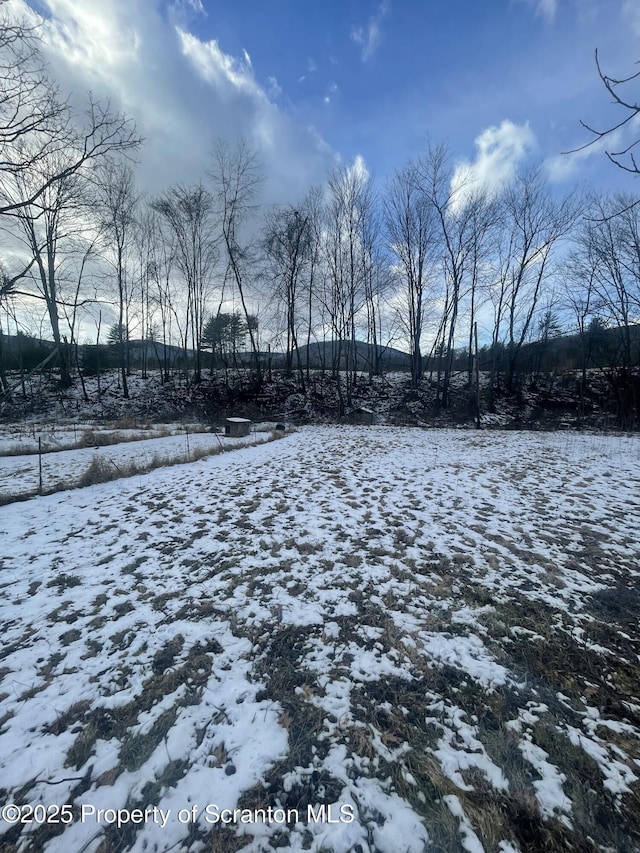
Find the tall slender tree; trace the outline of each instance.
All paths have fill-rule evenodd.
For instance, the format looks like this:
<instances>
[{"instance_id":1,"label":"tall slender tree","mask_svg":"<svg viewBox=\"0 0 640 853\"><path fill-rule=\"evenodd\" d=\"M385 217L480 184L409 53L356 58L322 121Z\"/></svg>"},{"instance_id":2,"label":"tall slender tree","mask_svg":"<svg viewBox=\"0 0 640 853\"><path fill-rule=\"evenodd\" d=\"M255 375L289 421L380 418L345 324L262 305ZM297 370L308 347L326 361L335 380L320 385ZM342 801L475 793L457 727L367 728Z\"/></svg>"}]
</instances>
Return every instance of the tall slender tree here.
<instances>
[{"instance_id":1,"label":"tall slender tree","mask_svg":"<svg viewBox=\"0 0 640 853\"><path fill-rule=\"evenodd\" d=\"M64 257L65 243L74 238L82 228L79 215L84 204L84 187L79 174L72 174L47 186L46 190L40 194L38 202L25 205L17 209L13 215L12 225L16 226L22 237L22 241L35 263L30 272L30 277L40 297L45 304L53 338L59 354L61 387L68 387L72 384L70 354L67 339L68 330L61 328L61 305L63 285L61 278L61 263ZM41 173L60 168L60 154L39 162L30 173L16 174L15 183L22 197L30 197L33 185L40 185L47 177Z\"/></svg>"},{"instance_id":2,"label":"tall slender tree","mask_svg":"<svg viewBox=\"0 0 640 853\"><path fill-rule=\"evenodd\" d=\"M528 334L542 297L544 284L552 269L553 253L559 241L568 234L579 214L579 206L574 197L570 195L558 200L552 194L540 168L535 168L516 176L506 189L503 196L506 247L503 251L500 273L501 301L507 328L507 388L512 391L518 356ZM502 317L498 316L496 323L500 324Z\"/></svg>"},{"instance_id":3,"label":"tall slender tree","mask_svg":"<svg viewBox=\"0 0 640 853\"><path fill-rule=\"evenodd\" d=\"M400 315L410 345L410 363L412 386L417 389L422 375L422 341L425 318L427 288L431 279L436 258L436 233L435 210L420 183L418 170L415 164L411 163L396 173L388 185L385 200L385 218L388 247L394 258L397 274L402 283L402 303Z\"/></svg>"},{"instance_id":4,"label":"tall slender tree","mask_svg":"<svg viewBox=\"0 0 640 853\"><path fill-rule=\"evenodd\" d=\"M116 275L118 318L116 326L119 364L124 398L129 398L127 375L129 370L129 310L133 295L133 263L132 254L134 246L138 198L133 171L128 164L120 164L108 163L102 171L102 177L100 182L101 224L106 238L104 252L113 265Z\"/></svg>"},{"instance_id":5,"label":"tall slender tree","mask_svg":"<svg viewBox=\"0 0 640 853\"><path fill-rule=\"evenodd\" d=\"M445 146L430 146L420 162L420 184L434 210L440 248L441 266L445 284L444 307L434 350L438 355L438 396L442 407L447 408L449 404L450 385L458 320L473 243L472 239L473 225L474 197L472 190L463 182L454 183L449 152Z\"/></svg>"},{"instance_id":6,"label":"tall slender tree","mask_svg":"<svg viewBox=\"0 0 640 853\"><path fill-rule=\"evenodd\" d=\"M189 341L194 353L194 382L200 382L202 378L202 341L207 311L207 304L212 288L213 271L218 255L218 244L214 232L212 196L201 183L190 187L175 187L154 202L153 207L166 222L175 240L175 261L186 286L186 323L184 329L185 364Z\"/></svg>"},{"instance_id":7,"label":"tall slender tree","mask_svg":"<svg viewBox=\"0 0 640 853\"><path fill-rule=\"evenodd\" d=\"M274 291L284 309L286 326L285 371L290 377L293 372L293 361L295 352L300 380L304 385L304 376L298 340L298 328L300 320L301 296L304 275L308 272L308 266L311 260L313 246L310 213L299 206L290 205L284 208L275 207L267 214L263 231L263 245L267 260L268 278L274 282Z\"/></svg>"},{"instance_id":8,"label":"tall slender tree","mask_svg":"<svg viewBox=\"0 0 640 853\"><path fill-rule=\"evenodd\" d=\"M246 229L247 222L256 212L258 195L263 179L257 152L251 148L246 140L240 139L232 149L225 140L220 139L214 144L212 169L210 173L221 231L221 247L226 265L239 296L247 325L257 381L262 382L262 372L257 334L249 318L256 313L250 306L252 273L255 269L257 252L254 239Z\"/></svg>"}]
</instances>

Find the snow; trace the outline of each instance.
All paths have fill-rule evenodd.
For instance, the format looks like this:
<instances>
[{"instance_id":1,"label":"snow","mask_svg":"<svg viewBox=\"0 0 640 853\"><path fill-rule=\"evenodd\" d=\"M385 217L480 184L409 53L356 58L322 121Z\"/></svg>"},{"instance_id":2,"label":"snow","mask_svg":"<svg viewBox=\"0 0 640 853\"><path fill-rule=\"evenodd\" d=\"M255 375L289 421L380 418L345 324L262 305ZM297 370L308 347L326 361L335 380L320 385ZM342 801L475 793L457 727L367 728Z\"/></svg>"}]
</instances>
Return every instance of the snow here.
<instances>
[{"instance_id":1,"label":"snow","mask_svg":"<svg viewBox=\"0 0 640 853\"><path fill-rule=\"evenodd\" d=\"M631 791L631 786L638 778L625 761L613 757L616 752L620 758L627 759L625 753L613 746L609 746L594 735L590 737L573 727L567 726L567 733L571 743L581 747L598 765L604 777L603 786L615 795Z\"/></svg>"},{"instance_id":2,"label":"snow","mask_svg":"<svg viewBox=\"0 0 640 853\"><path fill-rule=\"evenodd\" d=\"M34 421L17 424L3 424L0 433L0 455L36 454L40 448L43 453L76 448L80 445L114 444L188 433L201 433L209 430L199 423L159 423L136 427L128 427L108 426L103 423L78 420L55 423L42 423Z\"/></svg>"},{"instance_id":3,"label":"snow","mask_svg":"<svg viewBox=\"0 0 640 853\"><path fill-rule=\"evenodd\" d=\"M509 657L510 643L541 644L553 629L588 654L609 659L615 652L588 638L593 596L638 573L640 443L629 437L561 434L479 433L372 427L305 427L277 442L257 445L252 435L228 453L107 483L0 507L2 658L0 662L0 791L8 803L22 791L26 801L111 809L158 808L170 814L165 826L153 819L128 828L122 851L206 849L208 803L227 809L305 802L303 794L353 809L353 821L309 822L305 804L292 826L258 823L230 826L249 852L269 850L278 830L288 834L283 849L423 853L433 836L419 769L426 760L442 781L438 806L456 820L459 847L472 853L486 849L466 796L511 797L515 767L504 761L495 741L509 742L531 770L530 788L544 821L560 820L569 832L576 818L559 757L535 742L539 726L554 726L557 735L598 762L604 787L620 806L636 784L638 727L540 682L530 683ZM46 454L47 477L75 478L95 453L104 453L117 464L185 450L184 434L101 448ZM114 828L89 818L75 821L43 846L47 853L97 848ZM34 486L33 456L1 459L2 488L23 491ZM555 621L530 627L506 623L503 610L516 600L554 612ZM504 721L488 727L480 700L499 710L504 696ZM217 442L215 435L188 435L191 449ZM19 849L27 849L38 830L33 824L22 830ZM505 853L518 849L505 832L497 848ZM179 820L181 810L193 810L193 818ZM12 829L0 821L0 839Z\"/></svg>"},{"instance_id":4,"label":"snow","mask_svg":"<svg viewBox=\"0 0 640 853\"><path fill-rule=\"evenodd\" d=\"M454 817L458 818L460 822L461 842L463 849L469 853L486 853L477 835L474 831L463 809L459 799L456 795L446 795L443 799Z\"/></svg>"},{"instance_id":5,"label":"snow","mask_svg":"<svg viewBox=\"0 0 640 853\"><path fill-rule=\"evenodd\" d=\"M478 727L465 722L465 713L459 708L447 705L443 702L429 707L429 710L439 710L445 719L444 725L434 720L435 725L443 730L444 734L439 740L437 749L429 751L438 758L443 773L461 790L473 791L474 787L465 782L460 772L474 768L479 770L494 788L507 791L509 786L506 778L502 771L488 756L484 746L478 738Z\"/></svg>"},{"instance_id":6,"label":"snow","mask_svg":"<svg viewBox=\"0 0 640 853\"><path fill-rule=\"evenodd\" d=\"M266 437L264 433L238 438L202 432L191 433L183 429L176 435L142 439L121 444L46 452L42 457L42 480L44 492L73 484L87 469L94 459L102 460L117 469L122 469L133 463L140 468L153 464L171 463L176 458L187 458L195 452L212 452L265 441ZM39 486L39 456L31 451L28 455L12 455L0 459L0 498L12 495L24 495L34 492Z\"/></svg>"},{"instance_id":7,"label":"snow","mask_svg":"<svg viewBox=\"0 0 640 853\"><path fill-rule=\"evenodd\" d=\"M533 783L543 817L552 817L554 813L570 813L572 806L571 800L566 796L563 790L563 785L567 777L548 761L548 754L538 746L532 743L530 736L526 735L518 745L524 757L541 777ZM566 822L566 816L560 814L560 819Z\"/></svg>"}]
</instances>

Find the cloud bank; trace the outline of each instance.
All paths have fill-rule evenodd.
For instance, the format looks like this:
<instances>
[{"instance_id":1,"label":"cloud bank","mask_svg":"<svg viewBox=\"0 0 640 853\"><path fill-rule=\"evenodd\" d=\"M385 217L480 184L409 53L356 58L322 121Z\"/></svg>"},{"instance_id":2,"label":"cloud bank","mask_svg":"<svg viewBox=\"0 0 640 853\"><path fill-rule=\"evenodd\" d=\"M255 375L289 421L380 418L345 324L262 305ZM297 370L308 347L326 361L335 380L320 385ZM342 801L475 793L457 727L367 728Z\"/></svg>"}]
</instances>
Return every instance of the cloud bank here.
<instances>
[{"instance_id":1,"label":"cloud bank","mask_svg":"<svg viewBox=\"0 0 640 853\"><path fill-rule=\"evenodd\" d=\"M299 127L278 103L282 90L273 76L261 83L256 77L246 50L239 57L226 54L216 39L202 40L191 25L201 22L205 12L200 0L137 0L81 0L40 0L44 47L52 72L64 94L71 92L72 103L81 110L89 88L100 98L106 98L134 119L146 143L139 156L138 178L142 189L153 195L178 182L187 183L199 180L207 169L213 140L221 136L231 141L242 136L259 150L266 177L264 203L297 199L311 183L321 181L334 155L313 127ZM35 19L35 0L8 0L13 14Z\"/></svg>"}]
</instances>

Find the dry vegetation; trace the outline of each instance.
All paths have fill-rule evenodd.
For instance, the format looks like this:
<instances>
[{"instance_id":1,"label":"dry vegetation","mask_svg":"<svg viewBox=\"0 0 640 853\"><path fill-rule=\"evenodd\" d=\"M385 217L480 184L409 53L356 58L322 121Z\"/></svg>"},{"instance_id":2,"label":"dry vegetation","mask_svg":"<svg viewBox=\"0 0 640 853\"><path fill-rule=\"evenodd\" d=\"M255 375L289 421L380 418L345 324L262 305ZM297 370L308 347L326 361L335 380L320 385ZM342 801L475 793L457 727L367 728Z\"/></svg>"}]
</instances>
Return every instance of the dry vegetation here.
<instances>
[{"instance_id":1,"label":"dry vegetation","mask_svg":"<svg viewBox=\"0 0 640 853\"><path fill-rule=\"evenodd\" d=\"M109 800L124 783L129 791L126 807L177 804L189 789L213 803L237 783L240 808L305 808L325 803L353 802L357 818L349 842L336 840L335 827L306 824L215 828L200 822L183 828L175 849L264 853L270 849L386 853L447 853L466 850L631 853L640 850L640 724L637 455L633 439L325 429L303 431L283 442L252 451L250 465L238 464L244 453L211 459L173 475L159 470L148 480L70 494L66 512L52 524L35 515L26 539L11 538L0 688L0 751L31 727L30 744L13 761L37 760L38 744L61 743L63 762L35 776L13 764L1 798L26 802L48 796L53 782L66 802ZM177 838L131 827L95 829L103 852L170 846ZM2 835L6 851L41 850L56 828L45 827L26 836L13 827ZM76 526L81 506L88 515L90 541ZM66 831L45 849L70 849ZM14 572L29 553L27 573ZM193 488L195 470L208 474Z\"/></svg>"}]
</instances>

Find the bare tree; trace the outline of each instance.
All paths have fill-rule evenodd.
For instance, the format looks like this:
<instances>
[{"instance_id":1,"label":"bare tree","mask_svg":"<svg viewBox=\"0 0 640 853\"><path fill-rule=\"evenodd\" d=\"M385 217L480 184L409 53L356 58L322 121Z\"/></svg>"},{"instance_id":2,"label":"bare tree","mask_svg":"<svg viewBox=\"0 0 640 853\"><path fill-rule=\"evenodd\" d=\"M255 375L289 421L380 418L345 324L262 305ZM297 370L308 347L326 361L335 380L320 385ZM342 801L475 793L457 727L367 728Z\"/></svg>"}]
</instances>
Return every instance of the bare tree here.
<instances>
[{"instance_id":1,"label":"bare tree","mask_svg":"<svg viewBox=\"0 0 640 853\"><path fill-rule=\"evenodd\" d=\"M619 331L619 359L616 367L625 371L632 365L632 327L640 316L640 210L632 205L630 196L618 195L613 197L593 199L592 216L585 221L580 240L583 258L593 272L593 286L595 307L601 320L608 326L615 326ZM612 211L625 211L612 217Z\"/></svg>"},{"instance_id":2,"label":"bare tree","mask_svg":"<svg viewBox=\"0 0 640 853\"><path fill-rule=\"evenodd\" d=\"M173 323L178 324L177 299L174 290L174 269L176 265L177 243L175 236L170 229L164 234L161 225L161 217L151 208L149 259L146 272L150 306L149 313L150 336L159 362L162 384L170 379L170 368L169 347L172 340ZM160 356L157 346L156 333L150 319L158 309L160 316L160 334L162 349Z\"/></svg>"},{"instance_id":3,"label":"bare tree","mask_svg":"<svg viewBox=\"0 0 640 853\"><path fill-rule=\"evenodd\" d=\"M565 274L568 284L566 297L576 316L581 345L582 365L581 401L587 388L587 366L597 367L604 375L615 398L621 423L640 414L640 389L632 371L639 358L638 345L634 333L640 314L640 209L629 195L620 194L608 197L592 196L585 216L575 237L574 247L565 266Z\"/></svg>"},{"instance_id":4,"label":"bare tree","mask_svg":"<svg viewBox=\"0 0 640 853\"><path fill-rule=\"evenodd\" d=\"M579 393L580 403L579 414L584 417L585 409L585 393L587 389L587 372L590 358L588 329L590 320L594 318L595 296L594 292L595 260L586 243L582 243L580 230L576 247L566 258L562 267L562 288L563 306L569 309L574 317L579 340L581 379L579 385ZM583 254L583 248L588 250Z\"/></svg>"},{"instance_id":5,"label":"bare tree","mask_svg":"<svg viewBox=\"0 0 640 853\"><path fill-rule=\"evenodd\" d=\"M85 300L81 298L84 280L87 271L97 254L97 245L100 239L100 233L94 231L93 235L88 236L82 243L79 259L75 267L74 286L71 303L62 302L61 306L65 320L70 332L70 344L77 375L79 376L85 401L89 401L88 395L80 362L80 355L78 343L78 333L81 310L85 305L87 301L91 302L94 300Z\"/></svg>"},{"instance_id":6,"label":"bare tree","mask_svg":"<svg viewBox=\"0 0 640 853\"><path fill-rule=\"evenodd\" d=\"M473 242L471 238L473 232L476 197L466 184L453 184L449 153L443 145L429 148L419 167L419 178L421 187L434 211L440 246L440 255L445 287L443 311L434 349L438 356L438 397L443 408L448 407L456 331Z\"/></svg>"},{"instance_id":7,"label":"bare tree","mask_svg":"<svg viewBox=\"0 0 640 853\"><path fill-rule=\"evenodd\" d=\"M468 267L468 314L469 320L467 372L469 390L471 393L474 380L474 346L477 346L477 320L478 312L482 305L487 300L492 276L491 260L494 255L499 238L499 234L502 223L502 218L499 199L489 197L487 193L477 191L469 200L470 251Z\"/></svg>"},{"instance_id":8,"label":"bare tree","mask_svg":"<svg viewBox=\"0 0 640 853\"><path fill-rule=\"evenodd\" d=\"M305 365L306 381L310 382L311 341L317 330L317 321L318 309L321 303L318 292L321 275L323 211L322 188L314 185L307 193L304 200L303 207L308 218L309 244L309 250L306 281L305 286L305 301L306 361Z\"/></svg>"},{"instance_id":9,"label":"bare tree","mask_svg":"<svg viewBox=\"0 0 640 853\"><path fill-rule=\"evenodd\" d=\"M53 175L43 173L41 182L30 186L30 196L16 202L11 196L14 179L30 172L39 163L57 150L68 131L68 108L60 97L57 89L47 76L40 52L37 31L22 21L13 20L5 4L0 7L0 191L9 185L9 192L0 205L0 214L19 210L22 201L24 205L33 204L48 187Z\"/></svg>"},{"instance_id":10,"label":"bare tree","mask_svg":"<svg viewBox=\"0 0 640 853\"><path fill-rule=\"evenodd\" d=\"M257 153L251 149L246 140L240 140L233 149L222 138L214 144L212 169L210 173L222 235L221 244L229 273L239 295L247 326L257 380L261 382L262 374L256 327L251 318L256 315L249 307L251 273L255 266L255 238L246 231L247 222L257 209L256 201L263 179Z\"/></svg>"},{"instance_id":11,"label":"bare tree","mask_svg":"<svg viewBox=\"0 0 640 853\"><path fill-rule=\"evenodd\" d=\"M313 237L309 212L302 206L289 205L283 209L276 206L267 213L263 233L263 244L268 266L268 277L276 283L274 290L279 302L284 308L286 319L285 371L290 377L293 372L293 357L296 353L300 381L304 384L304 374L298 341L298 326L300 321L301 295L303 279L312 257Z\"/></svg>"},{"instance_id":12,"label":"bare tree","mask_svg":"<svg viewBox=\"0 0 640 853\"><path fill-rule=\"evenodd\" d=\"M210 294L213 269L217 260L218 248L213 229L213 199L201 183L190 187L175 187L153 203L153 207L167 223L175 239L175 261L186 286L186 320L184 332L185 364L190 339L195 358L194 371L194 382L200 382L202 377L202 340L206 317L207 300Z\"/></svg>"},{"instance_id":13,"label":"bare tree","mask_svg":"<svg viewBox=\"0 0 640 853\"><path fill-rule=\"evenodd\" d=\"M153 250L155 221L153 211L141 198L138 216L135 224L134 237L136 265L136 280L138 292L142 346L141 358L142 378L147 379L148 361L148 344L153 341L152 322L152 305L150 290L151 274L153 270Z\"/></svg>"},{"instance_id":14,"label":"bare tree","mask_svg":"<svg viewBox=\"0 0 640 853\"><path fill-rule=\"evenodd\" d=\"M52 183L40 194L38 203L25 204L14 212L12 222L14 239L20 238L33 261L29 274L30 280L35 284L36 292L45 304L53 338L59 353L60 369L60 380L63 387L68 387L72 384L69 346L66 335L61 328L62 286L61 266L66 252L74 252L73 240L86 230L86 219L82 221L86 208L86 187L82 175L76 173ZM30 197L34 186L40 186L47 181L47 174L59 173L65 152L59 152L35 164L30 172L19 173L14 176L15 186L21 197Z\"/></svg>"},{"instance_id":15,"label":"bare tree","mask_svg":"<svg viewBox=\"0 0 640 853\"><path fill-rule=\"evenodd\" d=\"M122 115L113 112L109 103L99 104L90 95L84 119L79 122L67 102L61 99L57 88L48 78L40 52L37 30L13 19L4 5L0 10L0 219L6 229L15 224L13 239L19 234L29 253L20 270L4 276L0 288L0 299L15 291L19 282L30 276L45 302L54 340L60 353L62 385L70 385L71 379L68 350L60 326L60 297L58 280L61 238L65 237L76 196L91 165L110 154L132 152L142 143L132 122Z\"/></svg>"},{"instance_id":16,"label":"bare tree","mask_svg":"<svg viewBox=\"0 0 640 853\"><path fill-rule=\"evenodd\" d=\"M338 377L341 366L344 365L346 400L343 396L341 383L338 384L340 410L343 414L345 405L351 405L353 388L358 362L356 330L358 316L366 301L367 230L374 211L372 190L370 177L357 161L350 167L338 166L329 174L328 185L329 200L326 207L323 234L325 277L326 286L322 304L328 314L332 335L333 374Z\"/></svg>"},{"instance_id":17,"label":"bare tree","mask_svg":"<svg viewBox=\"0 0 640 853\"><path fill-rule=\"evenodd\" d=\"M558 201L552 196L540 169L533 169L516 177L506 189L502 198L504 218L503 241L500 251L499 272L499 292L493 338L495 347L502 338L502 323L506 321L507 355L508 363L507 388L512 391L518 355L526 339L543 293L543 286L550 273L553 252L558 242L569 233L579 214L579 205L572 195Z\"/></svg>"},{"instance_id":18,"label":"bare tree","mask_svg":"<svg viewBox=\"0 0 640 853\"><path fill-rule=\"evenodd\" d=\"M21 21L15 21L5 7L0 9L0 216L16 215L28 207L38 204L49 188L79 172L89 163L110 153L134 151L142 143L133 123L123 115L113 111L110 102L98 103L90 94L84 116L80 121L49 78L41 56L37 30ZM32 180L35 173L40 180ZM46 168L37 168L46 162ZM28 194L22 192L28 186Z\"/></svg>"},{"instance_id":19,"label":"bare tree","mask_svg":"<svg viewBox=\"0 0 640 853\"><path fill-rule=\"evenodd\" d=\"M118 320L116 326L119 363L124 399L129 397L127 377L129 370L129 307L133 297L132 264L130 256L133 246L135 233L138 199L133 172L129 164L117 164L109 163L102 171L99 187L101 207L100 213L103 232L107 239L104 249L105 256L109 258L115 270L118 302Z\"/></svg>"},{"instance_id":20,"label":"bare tree","mask_svg":"<svg viewBox=\"0 0 640 853\"><path fill-rule=\"evenodd\" d=\"M385 203L385 220L388 246L395 259L398 273L403 282L402 308L400 314L410 345L410 361L412 384L414 388L418 387L422 374L422 357L421 346L425 320L426 292L433 270L436 249L435 210L420 184L418 169L415 164L411 164L397 172L387 187Z\"/></svg>"},{"instance_id":21,"label":"bare tree","mask_svg":"<svg viewBox=\"0 0 640 853\"><path fill-rule=\"evenodd\" d=\"M391 277L389 269L389 257L383 242L384 220L381 200L371 179L367 179L363 187L360 204L361 209L360 254L364 292L364 306L366 314L367 341L369 354L368 359L369 378L380 375L382 371L383 334L382 330L383 316L383 301L391 285Z\"/></svg>"}]
</instances>

